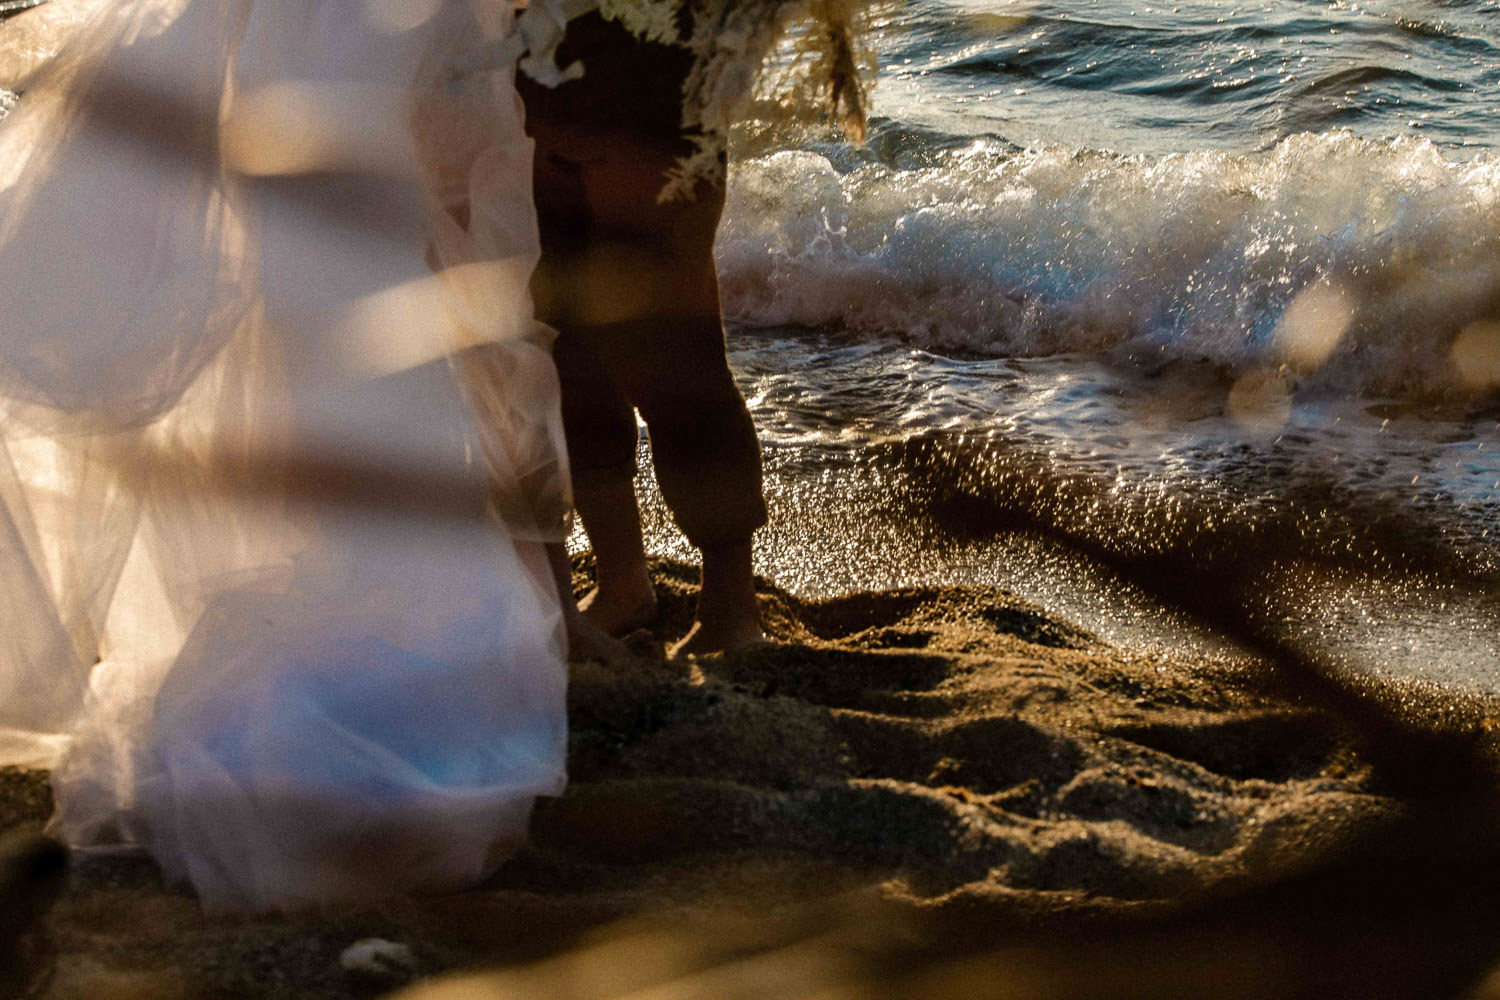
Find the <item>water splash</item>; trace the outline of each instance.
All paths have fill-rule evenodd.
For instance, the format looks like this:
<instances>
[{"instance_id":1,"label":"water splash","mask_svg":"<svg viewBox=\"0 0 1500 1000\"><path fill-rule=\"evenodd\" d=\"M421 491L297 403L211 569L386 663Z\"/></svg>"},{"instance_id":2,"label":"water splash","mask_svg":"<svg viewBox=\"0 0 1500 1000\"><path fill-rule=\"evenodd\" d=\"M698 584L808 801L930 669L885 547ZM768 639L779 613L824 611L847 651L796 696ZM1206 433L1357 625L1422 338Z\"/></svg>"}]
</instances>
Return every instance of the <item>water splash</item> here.
<instances>
[{"instance_id":1,"label":"water splash","mask_svg":"<svg viewBox=\"0 0 1500 1000\"><path fill-rule=\"evenodd\" d=\"M1167 361L1209 361L1241 375L1288 365L1298 384L1342 392L1466 398L1489 388L1456 372L1449 355L1460 330L1500 316L1500 158L1489 154L1458 162L1426 140L1373 141L1343 131L1290 137L1263 154L1200 152L1148 158L1051 146L1024 150L983 138L930 150L927 165L906 168L802 148L745 160L734 171L718 253L727 312L745 326L837 327L864 335L896 335L925 348L1027 358L1078 351L1151 367Z\"/></svg>"}]
</instances>

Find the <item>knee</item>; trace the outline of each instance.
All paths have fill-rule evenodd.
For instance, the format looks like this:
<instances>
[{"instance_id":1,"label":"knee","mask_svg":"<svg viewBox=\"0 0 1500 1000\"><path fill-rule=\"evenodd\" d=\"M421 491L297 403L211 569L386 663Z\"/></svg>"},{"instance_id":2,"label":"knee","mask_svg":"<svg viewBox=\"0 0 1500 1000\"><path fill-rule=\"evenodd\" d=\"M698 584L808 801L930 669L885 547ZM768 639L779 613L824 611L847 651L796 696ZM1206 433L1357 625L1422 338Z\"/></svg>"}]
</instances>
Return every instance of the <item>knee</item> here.
<instances>
[{"instance_id":1,"label":"knee","mask_svg":"<svg viewBox=\"0 0 1500 1000\"><path fill-rule=\"evenodd\" d=\"M554 354L559 374L562 418L571 464L576 473L587 473L594 470L628 473L633 470L639 437L633 408L609 372L585 346L566 335L559 338Z\"/></svg>"},{"instance_id":2,"label":"knee","mask_svg":"<svg viewBox=\"0 0 1500 1000\"><path fill-rule=\"evenodd\" d=\"M563 420L570 464L576 476L585 479L595 474L607 477L634 474L639 435L633 413L627 409L622 411L582 406L567 407L563 407Z\"/></svg>"},{"instance_id":3,"label":"knee","mask_svg":"<svg viewBox=\"0 0 1500 1000\"><path fill-rule=\"evenodd\" d=\"M716 476L728 475L730 470L759 470L759 446L753 423L743 400L730 382L726 391L709 393L679 393L653 399L653 405L641 407L641 412L649 430L653 460L661 481L679 475L694 477L712 472Z\"/></svg>"},{"instance_id":4,"label":"knee","mask_svg":"<svg viewBox=\"0 0 1500 1000\"><path fill-rule=\"evenodd\" d=\"M716 370L697 369L689 373L680 372L665 384L651 386L631 396L653 436L679 429L698 432L706 436L722 429L749 422L748 409L726 365Z\"/></svg>"}]
</instances>

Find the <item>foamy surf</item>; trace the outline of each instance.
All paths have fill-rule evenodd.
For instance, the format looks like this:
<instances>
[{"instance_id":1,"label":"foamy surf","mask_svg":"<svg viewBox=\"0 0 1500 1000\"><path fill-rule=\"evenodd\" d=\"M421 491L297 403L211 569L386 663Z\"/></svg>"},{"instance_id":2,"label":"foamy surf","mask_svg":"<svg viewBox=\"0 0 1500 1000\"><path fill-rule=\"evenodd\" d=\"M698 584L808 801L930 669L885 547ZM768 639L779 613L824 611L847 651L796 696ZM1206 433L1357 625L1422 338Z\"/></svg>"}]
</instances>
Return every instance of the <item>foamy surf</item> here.
<instances>
[{"instance_id":1,"label":"foamy surf","mask_svg":"<svg viewBox=\"0 0 1500 1000\"><path fill-rule=\"evenodd\" d=\"M733 169L718 251L726 310L734 322L751 327L837 328L867 336L896 335L921 348L999 356L1096 355L1149 367L1172 361L1210 361L1240 375L1270 368L1309 388L1370 395L1473 397L1500 381L1500 157L1486 152L1462 162L1425 139L1372 140L1339 131L1291 136L1264 153L1192 152L1151 157L1048 146L1022 150L992 138L931 137L918 157L909 138L897 163L831 149L795 149L743 160Z\"/></svg>"}]
</instances>

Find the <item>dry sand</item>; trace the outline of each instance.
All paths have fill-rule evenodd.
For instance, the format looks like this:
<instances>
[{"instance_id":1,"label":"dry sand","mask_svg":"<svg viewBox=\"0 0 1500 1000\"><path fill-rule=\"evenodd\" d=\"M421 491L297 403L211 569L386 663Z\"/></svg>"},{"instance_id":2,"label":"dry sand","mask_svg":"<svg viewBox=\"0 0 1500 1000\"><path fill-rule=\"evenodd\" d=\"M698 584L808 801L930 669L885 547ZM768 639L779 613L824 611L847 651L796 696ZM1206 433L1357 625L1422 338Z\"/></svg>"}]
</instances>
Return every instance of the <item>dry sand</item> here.
<instances>
[{"instance_id":1,"label":"dry sand","mask_svg":"<svg viewBox=\"0 0 1500 1000\"><path fill-rule=\"evenodd\" d=\"M357 940L376 937L410 948L416 975L523 963L564 951L602 927L609 970L580 985L578 965L544 965L551 986L509 980L505 995L600 996L674 977L656 966L723 968L727 955L778 955L756 988L711 980L692 995L813 995L831 975L831 995L865 995L895 960L925 969L921 996L971 992L930 972L1004 948L1044 949L1056 959L1087 937L1105 954L1141 955L1140 927L1160 928L1217 900L1324 865L1351 845L1402 836L1405 807L1382 795L1339 724L1312 708L1286 700L1263 672L1119 650L1006 593L956 588L897 591L808 604L767 586L763 599L774 647L621 677L582 666L571 684L571 789L537 809L531 843L484 886L448 898L396 902L377 910L293 918L207 919L189 893L165 885L149 861L126 857L80 859L47 922L44 997L360 997L384 994L415 976L408 970L358 974L340 967L340 952ZM11 770L0 774L0 826L38 828L49 808L43 776ZM686 631L692 603L689 567L660 565L663 638ZM1034 967L1029 989L1000 989L1009 974L984 978L988 995L1175 995L1172 990L1041 987ZM1472 704L1437 715L1467 727L1488 710ZM1246 968L1264 969L1265 956L1245 954Z\"/></svg>"}]
</instances>

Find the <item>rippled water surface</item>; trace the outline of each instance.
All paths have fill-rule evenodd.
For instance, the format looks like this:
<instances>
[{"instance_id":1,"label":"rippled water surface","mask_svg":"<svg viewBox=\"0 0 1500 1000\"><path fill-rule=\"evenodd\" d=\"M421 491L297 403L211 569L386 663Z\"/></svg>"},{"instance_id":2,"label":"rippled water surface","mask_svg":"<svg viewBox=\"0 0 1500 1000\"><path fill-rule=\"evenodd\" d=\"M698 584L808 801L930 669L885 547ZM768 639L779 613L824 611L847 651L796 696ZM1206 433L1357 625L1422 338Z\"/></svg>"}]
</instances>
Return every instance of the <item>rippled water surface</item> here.
<instances>
[{"instance_id":1,"label":"rippled water surface","mask_svg":"<svg viewBox=\"0 0 1500 1000\"><path fill-rule=\"evenodd\" d=\"M1180 545L1209 559L1234 559L1241 544L1273 553L1248 610L1349 665L1500 692L1500 547L1500 411L1435 411L1400 402L1309 395L1293 399L1274 419L1232 411L1233 379L1203 365L1148 372L1074 356L1033 359L948 358L896 342L783 330L734 333L732 358L765 443L773 519L759 546L762 570L796 590L815 595L910 584L977 583L1011 588L1115 641L1219 652L1216 643L1179 618L1162 614L1128 583L1076 556L1074 541L1128 554ZM689 555L656 503L650 529L659 548ZM1051 534L1015 528L1018 511L1057 530Z\"/></svg>"},{"instance_id":2,"label":"rippled water surface","mask_svg":"<svg viewBox=\"0 0 1500 1000\"><path fill-rule=\"evenodd\" d=\"M765 440L774 520L761 543L762 565L782 582L813 594L916 582L983 582L1012 588L1112 639L1214 650L1214 642L1084 557L1078 546L1143 555L1175 548L1211 565L1255 567L1246 612L1351 665L1500 692L1500 456L1500 5L1492 1L1138 5L1105 0L1036 3L912 0L884 18L876 38L883 65L869 144L855 149L823 129L747 125L739 139L718 255L736 367ZM655 508L656 544L681 547Z\"/></svg>"},{"instance_id":3,"label":"rippled water surface","mask_svg":"<svg viewBox=\"0 0 1500 1000\"><path fill-rule=\"evenodd\" d=\"M1151 154L1204 149L1248 151L1295 133L1345 128L1372 139L1415 134L1455 148L1495 148L1500 131L1500 5L1492 0L1238 3L1222 2L1130 3L1071 0L1050 3L916 0L891 17L880 39L887 74L876 109L894 118L966 134L993 131L1021 144L1053 143Z\"/></svg>"}]
</instances>

